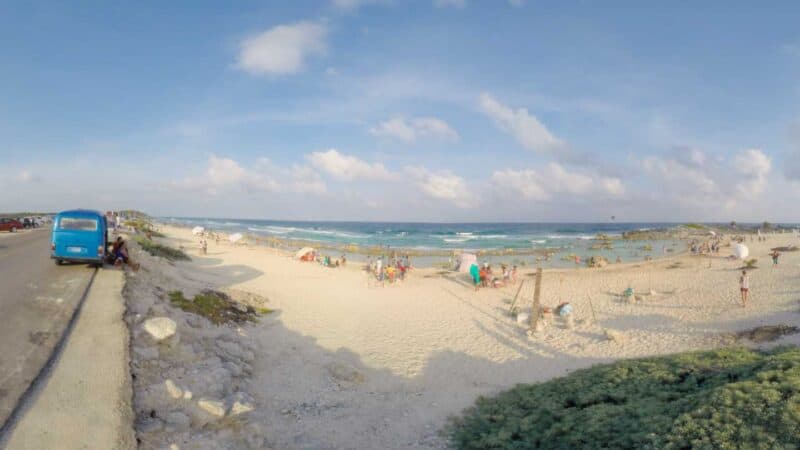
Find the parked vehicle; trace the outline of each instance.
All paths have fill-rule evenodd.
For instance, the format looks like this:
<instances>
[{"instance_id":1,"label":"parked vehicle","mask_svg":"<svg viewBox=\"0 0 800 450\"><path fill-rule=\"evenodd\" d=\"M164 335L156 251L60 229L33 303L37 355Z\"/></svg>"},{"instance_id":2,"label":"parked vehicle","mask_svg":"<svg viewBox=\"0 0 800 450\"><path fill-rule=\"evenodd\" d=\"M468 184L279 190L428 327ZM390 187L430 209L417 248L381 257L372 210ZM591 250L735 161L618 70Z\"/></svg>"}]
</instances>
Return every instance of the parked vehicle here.
<instances>
[{"instance_id":1,"label":"parked vehicle","mask_svg":"<svg viewBox=\"0 0 800 450\"><path fill-rule=\"evenodd\" d=\"M0 218L0 231L4 231L15 232L24 228L24 224L19 221L15 219L7 218Z\"/></svg>"},{"instance_id":2,"label":"parked vehicle","mask_svg":"<svg viewBox=\"0 0 800 450\"><path fill-rule=\"evenodd\" d=\"M90 262L101 265L106 257L108 239L108 229L105 217L97 211L85 210L69 210L57 214L54 221L51 243L51 257L58 265L65 261Z\"/></svg>"}]
</instances>

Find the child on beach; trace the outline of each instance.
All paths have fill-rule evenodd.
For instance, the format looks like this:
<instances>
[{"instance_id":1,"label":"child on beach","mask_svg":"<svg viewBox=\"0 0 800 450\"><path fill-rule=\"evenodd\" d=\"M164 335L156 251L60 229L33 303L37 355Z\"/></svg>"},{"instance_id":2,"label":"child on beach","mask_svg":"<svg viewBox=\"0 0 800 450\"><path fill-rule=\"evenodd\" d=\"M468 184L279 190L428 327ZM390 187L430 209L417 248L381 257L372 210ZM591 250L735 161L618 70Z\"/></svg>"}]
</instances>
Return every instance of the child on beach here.
<instances>
[{"instance_id":1,"label":"child on beach","mask_svg":"<svg viewBox=\"0 0 800 450\"><path fill-rule=\"evenodd\" d=\"M749 276L745 270L743 270L739 282L742 302L742 306L745 307L747 303L749 291Z\"/></svg>"},{"instance_id":2,"label":"child on beach","mask_svg":"<svg viewBox=\"0 0 800 450\"><path fill-rule=\"evenodd\" d=\"M780 252L778 250L774 250L771 255L772 257L774 267L778 265L778 261L780 256Z\"/></svg>"}]
</instances>

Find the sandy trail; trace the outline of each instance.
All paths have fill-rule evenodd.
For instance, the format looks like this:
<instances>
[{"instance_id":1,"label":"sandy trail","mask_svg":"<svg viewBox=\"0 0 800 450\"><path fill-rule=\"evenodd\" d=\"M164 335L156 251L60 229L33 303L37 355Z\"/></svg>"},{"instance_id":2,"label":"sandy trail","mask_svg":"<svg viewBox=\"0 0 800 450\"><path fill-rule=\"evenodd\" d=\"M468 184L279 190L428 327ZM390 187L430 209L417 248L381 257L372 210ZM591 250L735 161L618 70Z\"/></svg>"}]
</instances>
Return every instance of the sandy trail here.
<instances>
[{"instance_id":1,"label":"sandy trail","mask_svg":"<svg viewBox=\"0 0 800 450\"><path fill-rule=\"evenodd\" d=\"M250 291L270 298L270 307L279 310L272 317L247 330L260 349L255 365L254 393L261 407L256 413L275 448L438 448L446 444L438 433L448 418L474 402L476 396L495 393L519 383L545 380L579 368L616 359L708 348L732 342L726 333L763 324L800 324L798 312L800 252L783 254L779 267L772 267L768 248L798 242L790 234L770 236L768 242L747 242L760 267L751 274L752 299L747 309L739 306L738 263L719 258L681 256L645 263L628 263L600 269L545 270L542 288L542 305L554 306L562 300L572 302L579 325L568 331L557 319L531 339L507 312L516 287L473 291L463 274L438 274L435 269L416 270L406 282L380 287L356 267L330 269L311 263L300 263L272 249L209 243L209 253L182 267L184 276L215 285ZM188 230L167 227L168 240L196 254L197 243ZM657 292L634 304L624 302L618 295L629 285L641 293ZM603 335L607 327L625 333L624 343L609 342ZM533 282L526 281L523 306L529 308ZM587 297L592 296L597 323L580 323L592 317ZM519 278L532 281L528 268ZM797 341L796 337L786 337L781 342Z\"/></svg>"}]
</instances>

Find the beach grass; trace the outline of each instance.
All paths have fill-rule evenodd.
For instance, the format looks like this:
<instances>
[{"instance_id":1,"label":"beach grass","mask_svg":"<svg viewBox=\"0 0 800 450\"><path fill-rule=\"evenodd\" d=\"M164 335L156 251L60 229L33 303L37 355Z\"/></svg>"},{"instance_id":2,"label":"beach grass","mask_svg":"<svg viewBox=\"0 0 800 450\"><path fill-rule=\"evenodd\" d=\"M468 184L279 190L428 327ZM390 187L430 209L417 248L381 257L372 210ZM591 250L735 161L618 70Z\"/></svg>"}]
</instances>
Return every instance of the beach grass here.
<instances>
[{"instance_id":1,"label":"beach grass","mask_svg":"<svg viewBox=\"0 0 800 450\"><path fill-rule=\"evenodd\" d=\"M520 385L493 398L482 398L460 418L452 419L448 432L454 445L459 449L568 448L648 448L652 449L717 448L796 448L800 445L800 347L786 347L764 352L738 347L712 351L683 353L671 356L623 361L578 371L566 377L538 384Z\"/></svg>"},{"instance_id":2,"label":"beach grass","mask_svg":"<svg viewBox=\"0 0 800 450\"><path fill-rule=\"evenodd\" d=\"M273 310L264 307L256 308L249 306L238 304L231 300L229 296L221 292L206 290L196 295L191 299L186 298L182 291L176 290L168 293L171 304L187 312L202 316L217 325L232 323L257 322L257 316L271 313Z\"/></svg>"},{"instance_id":3,"label":"beach grass","mask_svg":"<svg viewBox=\"0 0 800 450\"><path fill-rule=\"evenodd\" d=\"M134 239L144 251L153 256L162 257L171 261L184 260L190 260L190 257L183 251L165 245L159 244L149 239L142 237L135 237Z\"/></svg>"}]
</instances>

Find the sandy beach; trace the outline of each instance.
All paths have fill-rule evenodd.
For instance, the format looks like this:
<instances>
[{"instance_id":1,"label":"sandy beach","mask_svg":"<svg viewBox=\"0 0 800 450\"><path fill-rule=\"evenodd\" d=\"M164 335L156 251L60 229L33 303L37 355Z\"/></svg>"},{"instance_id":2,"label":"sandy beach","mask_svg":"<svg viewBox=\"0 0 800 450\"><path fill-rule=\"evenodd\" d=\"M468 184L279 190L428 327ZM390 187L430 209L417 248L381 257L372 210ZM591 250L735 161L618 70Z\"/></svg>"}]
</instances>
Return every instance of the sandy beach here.
<instances>
[{"instance_id":1,"label":"sandy beach","mask_svg":"<svg viewBox=\"0 0 800 450\"><path fill-rule=\"evenodd\" d=\"M267 248L210 241L207 255L199 256L198 241L188 229L165 227L163 242L190 253L192 261L171 264L139 253L144 269L137 274L139 286L158 284L165 290L180 288L190 295L206 287L243 290L267 298L266 306L276 311L255 324L237 330L255 353L247 385L257 405L248 422L262 430L272 448L442 448L448 445L440 433L447 419L473 403L478 396L493 394L519 383L537 382L563 375L575 369L618 359L716 347L737 342L731 333L767 324L800 325L798 310L800 252L786 252L775 268L768 256L769 248L797 243L791 234L770 235L766 242L746 242L759 267L751 273L751 300L747 307L740 306L738 283L740 262L724 258L731 250L723 247L721 257L677 256L649 262L616 264L600 269L582 268L544 271L541 304L551 307L568 300L575 309L576 326L570 330L557 318L531 337L508 311L519 285L473 290L466 274L418 268L403 282L381 286L354 264L335 269L298 261L288 254ZM525 281L520 297L522 311L531 310L533 268L525 268L519 278ZM629 304L619 295L629 286L642 295L639 302ZM620 342L607 339L606 330L620 333ZM769 345L799 341L795 334Z\"/></svg>"}]
</instances>

